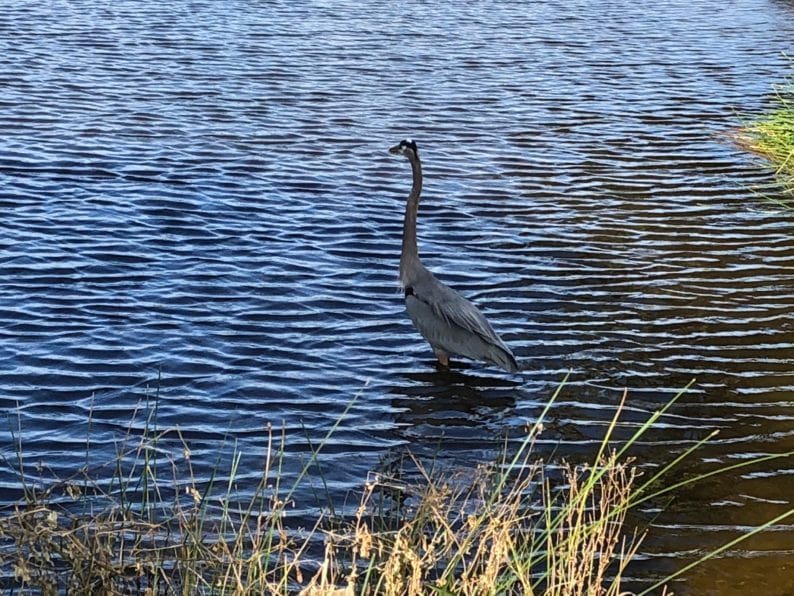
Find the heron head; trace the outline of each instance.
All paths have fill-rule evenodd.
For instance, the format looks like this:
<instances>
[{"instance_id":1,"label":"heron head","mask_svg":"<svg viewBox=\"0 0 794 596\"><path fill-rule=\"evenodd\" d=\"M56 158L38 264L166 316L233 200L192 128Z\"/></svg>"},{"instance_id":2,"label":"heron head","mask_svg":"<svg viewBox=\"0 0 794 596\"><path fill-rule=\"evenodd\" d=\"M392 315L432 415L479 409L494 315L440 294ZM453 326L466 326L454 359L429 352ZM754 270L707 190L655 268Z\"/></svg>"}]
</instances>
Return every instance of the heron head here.
<instances>
[{"instance_id":1,"label":"heron head","mask_svg":"<svg viewBox=\"0 0 794 596\"><path fill-rule=\"evenodd\" d=\"M417 144L412 139L405 139L389 149L389 153L397 155L404 155L410 159L412 159L418 156Z\"/></svg>"}]
</instances>

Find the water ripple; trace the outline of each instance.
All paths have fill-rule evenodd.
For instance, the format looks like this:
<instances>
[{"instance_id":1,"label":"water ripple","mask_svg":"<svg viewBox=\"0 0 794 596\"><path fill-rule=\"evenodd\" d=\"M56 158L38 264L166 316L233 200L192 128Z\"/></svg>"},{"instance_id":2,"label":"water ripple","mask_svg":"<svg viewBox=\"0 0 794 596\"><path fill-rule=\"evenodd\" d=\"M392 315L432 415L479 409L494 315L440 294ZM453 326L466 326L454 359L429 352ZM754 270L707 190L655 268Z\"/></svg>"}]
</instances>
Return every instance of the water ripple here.
<instances>
[{"instance_id":1,"label":"water ripple","mask_svg":"<svg viewBox=\"0 0 794 596\"><path fill-rule=\"evenodd\" d=\"M785 66L780 50L792 50L794 14L785 2L746 0L728 5L705 1L656 4L595 2L478 5L351 3L327 5L217 3L153 5L64 2L19 5L0 16L0 207L4 215L0 240L0 404L22 425L27 456L46 461L53 477L68 475L85 463L85 434L92 432L90 457L99 463L114 457L119 439L143 433L146 404L158 403L158 425L178 430L194 452L196 474L207 479L218 454L238 441L246 447L239 484L255 486L267 423L284 424L290 454L305 454L359 391L359 400L325 449L330 490L342 500L376 467L407 448L459 466L490 457L505 434L516 441L567 370L573 374L538 447L572 459L592 457L624 386L630 387L629 406L618 432L625 436L693 377L698 384L637 450L641 462L653 467L716 428L722 433L686 470L691 474L747 456L794 451L791 410L794 333L792 218L760 203L751 191L770 177L720 136L736 125L736 112L757 110ZM385 150L404 135L418 139L425 162L426 183L420 221L421 248L428 266L481 305L530 370L518 380L468 362L446 375L435 371L428 348L405 320L395 272L409 169ZM791 469L774 462L744 475L727 475L684 493L655 523L664 531L647 542L635 575L641 580L790 506ZM782 526L769 538L689 576L691 594L711 593L704 580L732 586L791 555L792 527ZM0 500L19 498L19 481L11 469L0 470ZM759 590L791 580L767 571L755 582ZM285 475L296 474L301 458L286 458ZM761 560L756 569L733 564L750 558Z\"/></svg>"}]
</instances>

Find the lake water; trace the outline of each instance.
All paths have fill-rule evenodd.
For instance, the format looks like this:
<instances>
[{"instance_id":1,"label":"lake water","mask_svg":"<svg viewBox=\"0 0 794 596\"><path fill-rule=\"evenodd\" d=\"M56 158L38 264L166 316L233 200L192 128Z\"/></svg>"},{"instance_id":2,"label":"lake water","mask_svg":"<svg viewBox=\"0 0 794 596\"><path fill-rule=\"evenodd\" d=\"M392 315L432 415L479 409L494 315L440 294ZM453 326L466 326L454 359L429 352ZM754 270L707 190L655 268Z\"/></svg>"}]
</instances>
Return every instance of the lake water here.
<instances>
[{"instance_id":1,"label":"lake water","mask_svg":"<svg viewBox=\"0 0 794 596\"><path fill-rule=\"evenodd\" d=\"M568 370L572 377L551 413L539 451L582 462L592 457L624 387L630 389L623 436L694 378L695 386L634 452L643 466L664 463L716 428L721 433L682 466L671 481L753 457L794 450L794 219L753 194L770 176L722 135L739 125L741 113L761 111L788 66L781 52L794 50L794 3L778 0L635 2L236 2L80 2L6 2L0 16L0 403L9 420L1 430L0 501L13 504L22 495L10 429L19 426L33 482L68 476L86 463L86 435L91 437L90 466L111 460L124 437L142 432L146 400L158 396L158 428L172 430L161 445L178 453L177 428L188 443L199 478L207 478L220 453L242 449L240 491L252 490L259 475L269 424L287 429L289 478L357 394L359 398L319 458L337 505L354 503L367 474L413 451L455 468L490 459L504 435L518 440ZM419 224L420 250L429 268L480 305L529 370L513 376L476 363L461 363L449 373L437 371L429 348L410 325L396 281L403 206L410 184L409 164L386 151L404 136L416 139L424 160L425 186ZM652 523L633 579L657 577L792 507L794 460L788 458L710 479L682 492ZM782 525L687 574L673 589L683 594L794 593L794 524ZM295 517L311 516L318 502L308 486L296 495Z\"/></svg>"}]
</instances>

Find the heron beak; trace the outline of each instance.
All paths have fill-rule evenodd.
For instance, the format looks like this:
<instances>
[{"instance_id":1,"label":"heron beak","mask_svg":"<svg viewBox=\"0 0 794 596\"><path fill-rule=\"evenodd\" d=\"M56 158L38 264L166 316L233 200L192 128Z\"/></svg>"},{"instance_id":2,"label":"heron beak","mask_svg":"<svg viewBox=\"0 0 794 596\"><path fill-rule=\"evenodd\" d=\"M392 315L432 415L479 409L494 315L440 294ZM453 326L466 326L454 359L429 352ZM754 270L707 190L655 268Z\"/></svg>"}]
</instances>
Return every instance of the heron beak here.
<instances>
[{"instance_id":1,"label":"heron beak","mask_svg":"<svg viewBox=\"0 0 794 596\"><path fill-rule=\"evenodd\" d=\"M397 155L402 153L402 148L400 144L397 144L389 149L389 153L394 154L392 155Z\"/></svg>"}]
</instances>

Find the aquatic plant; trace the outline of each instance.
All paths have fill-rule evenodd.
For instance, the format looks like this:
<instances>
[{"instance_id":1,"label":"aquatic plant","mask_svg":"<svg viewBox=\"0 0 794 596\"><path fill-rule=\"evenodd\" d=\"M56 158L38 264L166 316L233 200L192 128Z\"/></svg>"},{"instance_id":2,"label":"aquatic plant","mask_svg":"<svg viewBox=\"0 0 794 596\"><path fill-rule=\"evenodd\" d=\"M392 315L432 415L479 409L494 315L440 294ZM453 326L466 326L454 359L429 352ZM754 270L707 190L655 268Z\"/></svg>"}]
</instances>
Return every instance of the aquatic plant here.
<instances>
[{"instance_id":1,"label":"aquatic plant","mask_svg":"<svg viewBox=\"0 0 794 596\"><path fill-rule=\"evenodd\" d=\"M189 444L180 438L181 449L166 448L162 440L171 430L157 428L157 405L147 408L143 435L132 445L130 432L120 443L116 459L109 466L90 471L86 466L70 478L48 484L30 479L19 428L15 429L16 465L25 496L13 507L4 511L0 523L0 557L7 587L45 593L247 594L358 595L438 594L473 595L488 594L621 595L624 573L640 546L644 532L626 526L627 512L641 503L658 498L705 477L756 463L753 459L666 487L662 481L671 469L701 446L708 436L645 478L629 455L631 448L684 392L649 417L632 437L618 445L614 437L624 402L620 403L591 464L550 466L532 453L560 386L512 454L505 445L496 461L465 471L429 469L416 458L407 458L419 480L406 482L399 474L375 474L365 483L357 510L346 518L319 512L313 527L302 533L288 526L287 510L325 445L358 398L354 398L288 486L282 473L286 449L286 435L269 429L259 483L249 500L239 499L235 487L242 453L235 448L223 482L219 465L210 480L199 481L193 472ZM725 546L731 546L794 513L790 511ZM674 575L643 591L658 593Z\"/></svg>"},{"instance_id":2,"label":"aquatic plant","mask_svg":"<svg viewBox=\"0 0 794 596\"><path fill-rule=\"evenodd\" d=\"M785 194L788 198L778 202L789 209L794 206L788 199L794 199L794 75L789 74L785 82L775 86L772 98L772 107L764 114L748 121L735 136L736 141L745 149L761 156L773 165L775 175L782 185ZM794 68L794 59L790 63Z\"/></svg>"}]
</instances>

